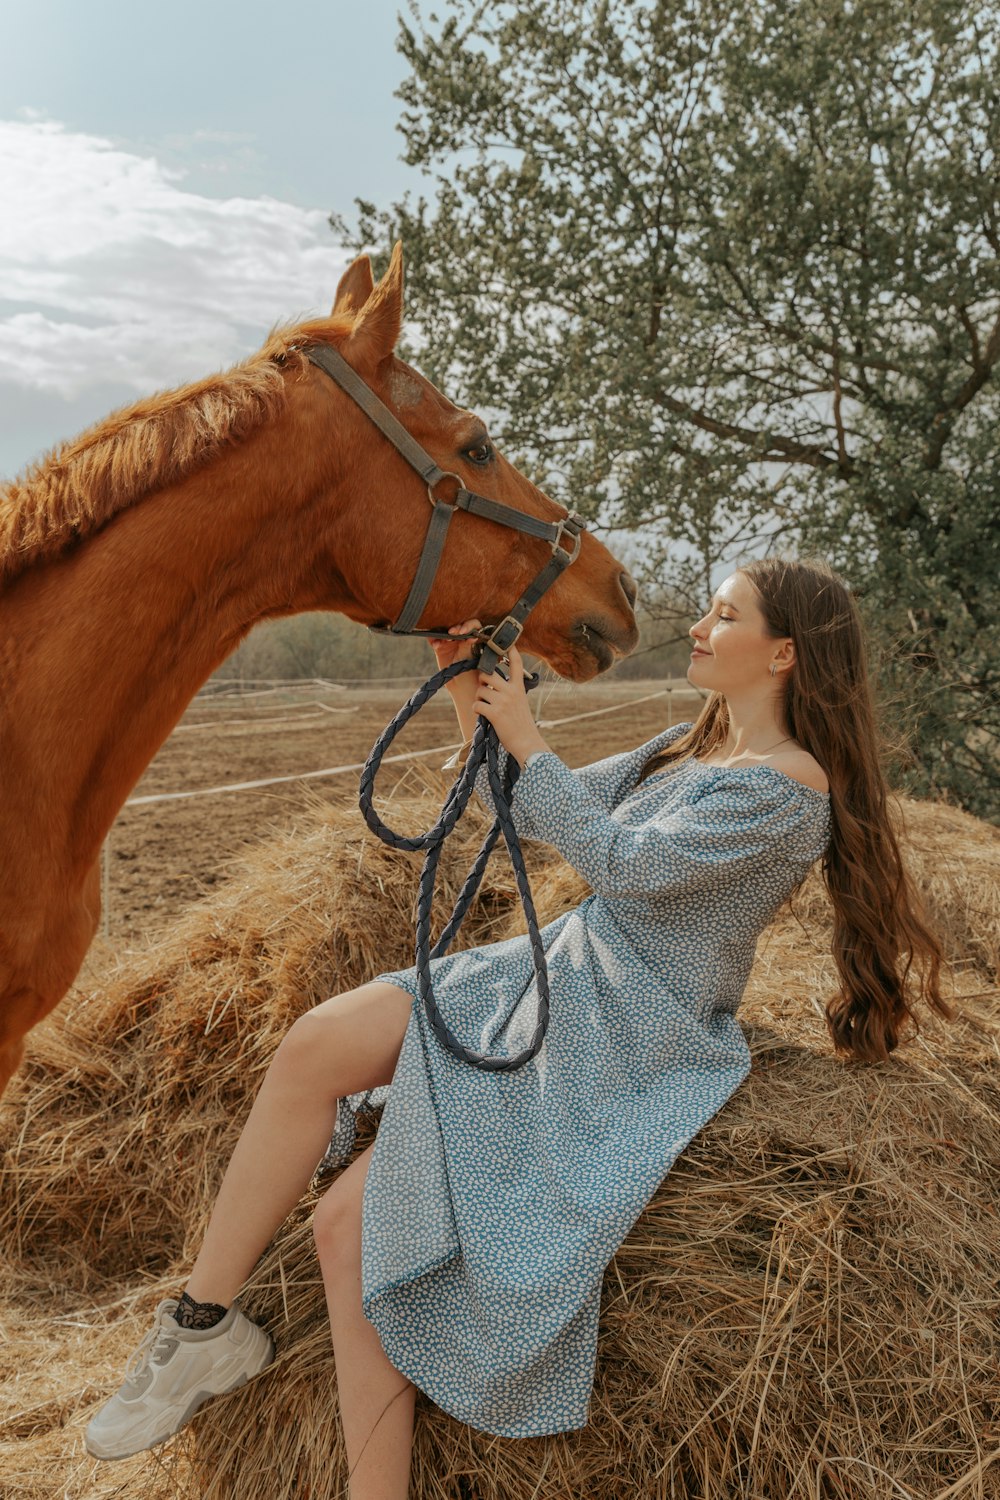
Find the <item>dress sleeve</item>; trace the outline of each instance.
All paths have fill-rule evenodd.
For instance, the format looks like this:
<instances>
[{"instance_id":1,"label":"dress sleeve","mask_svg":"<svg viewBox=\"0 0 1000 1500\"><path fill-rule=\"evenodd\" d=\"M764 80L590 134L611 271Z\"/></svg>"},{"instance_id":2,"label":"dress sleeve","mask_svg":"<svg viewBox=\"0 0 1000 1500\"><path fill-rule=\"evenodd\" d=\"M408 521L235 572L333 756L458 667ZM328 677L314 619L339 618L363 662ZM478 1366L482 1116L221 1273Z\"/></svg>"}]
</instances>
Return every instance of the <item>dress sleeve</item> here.
<instances>
[{"instance_id":1,"label":"dress sleeve","mask_svg":"<svg viewBox=\"0 0 1000 1500\"><path fill-rule=\"evenodd\" d=\"M635 788L643 765L652 756L657 754L691 727L691 723L685 722L672 727L632 750L605 758L570 773L596 803L609 811L625 796ZM537 824L534 810L520 792L521 782L528 772L523 771L512 793L511 810L514 825L519 836L549 841L549 835ZM488 814L496 814L485 763L477 775L474 790ZM504 773L509 753L501 746L499 757L500 774ZM533 762L532 772L538 762ZM549 757L540 755L539 760Z\"/></svg>"},{"instance_id":2,"label":"dress sleeve","mask_svg":"<svg viewBox=\"0 0 1000 1500\"><path fill-rule=\"evenodd\" d=\"M813 818L803 818L804 802L795 780L776 775L763 778L721 773L706 779L704 792L692 801L637 824L624 823L604 806L554 752L547 752L534 761L518 783L522 815L529 815L536 836L551 843L600 895L618 897L648 897L673 888L707 892L772 863L778 849L789 864L812 861Z\"/></svg>"}]
</instances>

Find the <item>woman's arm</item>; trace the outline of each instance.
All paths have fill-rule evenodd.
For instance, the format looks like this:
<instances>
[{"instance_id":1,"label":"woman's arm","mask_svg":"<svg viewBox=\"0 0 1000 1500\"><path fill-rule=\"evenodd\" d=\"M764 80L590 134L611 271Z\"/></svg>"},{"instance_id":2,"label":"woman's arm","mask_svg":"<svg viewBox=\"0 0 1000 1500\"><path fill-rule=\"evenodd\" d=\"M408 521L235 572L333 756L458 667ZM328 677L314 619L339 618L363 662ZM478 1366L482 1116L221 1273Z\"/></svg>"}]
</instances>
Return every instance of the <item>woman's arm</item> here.
<instances>
[{"instance_id":1,"label":"woman's arm","mask_svg":"<svg viewBox=\"0 0 1000 1500\"><path fill-rule=\"evenodd\" d=\"M471 671L461 675L448 684L465 743L445 767L463 762L480 714L494 724L502 741L498 768L502 778L511 752L523 768L524 762L534 751L554 755L534 723L523 684L523 660L515 647L510 655L510 678L505 682ZM690 727L689 722L675 725L634 749L612 755L571 773L595 802L609 811L635 787L644 763ZM519 793L520 782L514 786L511 803L512 820L519 836L548 841L550 837ZM436 638L431 641L440 668L472 655L476 642ZM496 812L485 764L476 776L475 791L487 813ZM483 628L477 619L452 627L448 635L463 634Z\"/></svg>"},{"instance_id":2,"label":"woman's arm","mask_svg":"<svg viewBox=\"0 0 1000 1500\"><path fill-rule=\"evenodd\" d=\"M619 897L646 897L673 888L689 891L727 890L738 900L740 877L751 874L780 847L791 864L803 857L814 830L802 823L802 800L795 783L783 777L747 778L736 773L710 778L701 797L638 825L623 824L612 815L557 755L548 751L531 764L514 789L522 822L530 822L535 836L550 842L600 895Z\"/></svg>"},{"instance_id":3,"label":"woman's arm","mask_svg":"<svg viewBox=\"0 0 1000 1500\"><path fill-rule=\"evenodd\" d=\"M645 762L690 728L689 722L671 727L638 747L606 757L572 772L579 783L602 808L609 812L635 788ZM550 841L519 788L520 781L514 787L511 802L511 811L515 827L519 835L543 841ZM476 777L475 791L486 810L491 813L495 812L487 771L484 765ZM508 752L501 747L498 767L502 776L505 769Z\"/></svg>"},{"instance_id":4,"label":"woman's arm","mask_svg":"<svg viewBox=\"0 0 1000 1500\"><path fill-rule=\"evenodd\" d=\"M526 760L536 752L553 754L534 721L524 686L523 660L517 649L512 647L509 656L509 678L470 672L456 680L461 683L470 682L464 700L473 715L468 740L480 715L493 724L502 743L499 768L502 776L509 755L513 754L523 771ZM598 761L574 774L594 799L609 810L634 788L644 763L688 728L689 724L681 724L664 731L643 745ZM539 839L548 838L520 798L515 785L511 803L512 819L519 835ZM495 812L487 771L484 765L476 779L476 792L488 812Z\"/></svg>"}]
</instances>

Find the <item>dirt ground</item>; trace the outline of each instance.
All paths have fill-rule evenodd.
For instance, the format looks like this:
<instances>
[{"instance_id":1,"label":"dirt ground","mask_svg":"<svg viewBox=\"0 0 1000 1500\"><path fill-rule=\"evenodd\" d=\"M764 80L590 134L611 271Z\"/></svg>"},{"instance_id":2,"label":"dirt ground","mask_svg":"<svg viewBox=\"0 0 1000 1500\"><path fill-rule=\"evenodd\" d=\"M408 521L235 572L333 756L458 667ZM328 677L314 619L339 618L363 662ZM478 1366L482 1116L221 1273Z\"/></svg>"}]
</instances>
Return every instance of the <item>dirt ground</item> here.
<instances>
[{"instance_id":1,"label":"dirt ground","mask_svg":"<svg viewBox=\"0 0 1000 1500\"><path fill-rule=\"evenodd\" d=\"M183 908L226 878L228 864L249 845L295 823L316 801L357 802L359 769L346 769L334 775L301 779L304 773L358 765L418 683L414 682L340 687L322 684L198 696L148 769L116 821L105 848L105 924L96 946L103 959L157 934ZM643 742L668 725L696 715L701 698L683 682L610 680L579 686L556 681L542 683L531 699L548 741L570 766L578 766ZM455 747L459 738L451 702L443 691L426 705L388 750L388 756L439 746ZM386 763L378 783L382 793L416 774L413 762ZM294 778L274 785L209 793L211 789L284 776ZM205 794L148 803L138 799L180 792ZM421 759L425 765L440 766L448 749Z\"/></svg>"}]
</instances>

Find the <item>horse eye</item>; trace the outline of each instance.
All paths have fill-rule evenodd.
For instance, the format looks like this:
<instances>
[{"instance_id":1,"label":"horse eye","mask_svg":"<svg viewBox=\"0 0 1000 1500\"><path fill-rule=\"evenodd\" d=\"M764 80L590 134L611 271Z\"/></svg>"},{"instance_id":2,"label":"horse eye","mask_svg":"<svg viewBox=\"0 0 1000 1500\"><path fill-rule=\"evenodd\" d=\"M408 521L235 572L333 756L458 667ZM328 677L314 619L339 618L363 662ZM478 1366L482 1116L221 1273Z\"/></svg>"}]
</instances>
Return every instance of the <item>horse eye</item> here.
<instances>
[{"instance_id":1,"label":"horse eye","mask_svg":"<svg viewBox=\"0 0 1000 1500\"><path fill-rule=\"evenodd\" d=\"M466 450L463 455L476 464L483 465L487 464L493 456L493 450L491 444L484 442Z\"/></svg>"}]
</instances>

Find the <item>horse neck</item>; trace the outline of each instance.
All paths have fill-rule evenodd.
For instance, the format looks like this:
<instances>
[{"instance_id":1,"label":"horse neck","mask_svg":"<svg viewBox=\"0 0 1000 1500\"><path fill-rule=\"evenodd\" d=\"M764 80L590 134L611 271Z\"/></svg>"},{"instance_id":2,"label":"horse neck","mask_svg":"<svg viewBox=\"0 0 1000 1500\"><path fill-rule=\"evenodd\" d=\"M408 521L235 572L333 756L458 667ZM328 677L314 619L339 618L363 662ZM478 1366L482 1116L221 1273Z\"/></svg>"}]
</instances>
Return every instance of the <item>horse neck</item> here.
<instances>
[{"instance_id":1,"label":"horse neck","mask_svg":"<svg viewBox=\"0 0 1000 1500\"><path fill-rule=\"evenodd\" d=\"M315 477L282 418L185 481L141 500L67 557L30 571L9 594L0 621L8 649L3 761L20 782L13 804L24 810L20 837L9 827L7 843L29 863L47 846L68 877L82 877L93 863L120 807L200 686L257 620L312 607L344 607L346 591L332 563L324 565L321 579L302 539L311 535L310 508L320 502ZM337 502L323 485L325 515ZM39 807L44 806L44 829L38 829Z\"/></svg>"}]
</instances>

